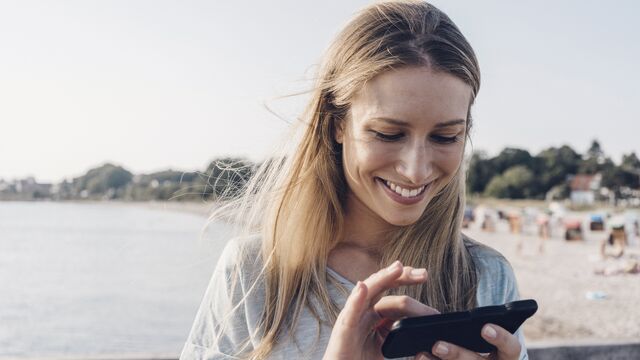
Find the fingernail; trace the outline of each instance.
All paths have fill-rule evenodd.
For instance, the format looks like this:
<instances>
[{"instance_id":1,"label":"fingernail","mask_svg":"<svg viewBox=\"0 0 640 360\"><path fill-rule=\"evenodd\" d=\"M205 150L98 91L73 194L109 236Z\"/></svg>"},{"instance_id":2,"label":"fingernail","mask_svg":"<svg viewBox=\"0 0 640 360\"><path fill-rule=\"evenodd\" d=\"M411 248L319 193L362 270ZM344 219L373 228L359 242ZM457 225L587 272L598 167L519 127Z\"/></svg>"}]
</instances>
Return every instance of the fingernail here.
<instances>
[{"instance_id":1,"label":"fingernail","mask_svg":"<svg viewBox=\"0 0 640 360\"><path fill-rule=\"evenodd\" d=\"M446 355L449 353L449 349L446 345L442 343L438 343L437 347L436 345L435 353L438 355Z\"/></svg>"},{"instance_id":2,"label":"fingernail","mask_svg":"<svg viewBox=\"0 0 640 360\"><path fill-rule=\"evenodd\" d=\"M426 269L422 268L417 268L419 269L412 269L410 273L411 277L420 278L425 276L426 274Z\"/></svg>"},{"instance_id":3,"label":"fingernail","mask_svg":"<svg viewBox=\"0 0 640 360\"><path fill-rule=\"evenodd\" d=\"M489 338L494 339L497 337L497 333L495 329L489 325L486 325L483 331L484 335Z\"/></svg>"},{"instance_id":4,"label":"fingernail","mask_svg":"<svg viewBox=\"0 0 640 360\"><path fill-rule=\"evenodd\" d=\"M387 272L392 272L396 270L400 265L400 261L398 260L397 260L391 264L387 269Z\"/></svg>"}]
</instances>

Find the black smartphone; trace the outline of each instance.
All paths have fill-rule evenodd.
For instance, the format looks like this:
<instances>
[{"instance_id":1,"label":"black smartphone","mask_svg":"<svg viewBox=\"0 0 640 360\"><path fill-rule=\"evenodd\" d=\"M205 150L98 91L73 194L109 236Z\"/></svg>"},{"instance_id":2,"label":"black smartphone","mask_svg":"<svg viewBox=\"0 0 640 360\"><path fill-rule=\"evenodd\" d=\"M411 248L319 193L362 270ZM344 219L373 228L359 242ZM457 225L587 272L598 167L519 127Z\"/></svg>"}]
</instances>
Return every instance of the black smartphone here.
<instances>
[{"instance_id":1,"label":"black smartphone","mask_svg":"<svg viewBox=\"0 0 640 360\"><path fill-rule=\"evenodd\" d=\"M481 337L481 329L485 324L490 323L500 326L512 333L516 331L526 319L530 317L537 311L538 307L535 300L529 299L507 303L502 305L481 307L466 311L408 318L395 322L382 347L382 353L387 358L393 358L413 356L420 352L431 352L433 345L440 340L454 344L479 353L488 353L497 349Z\"/></svg>"}]
</instances>

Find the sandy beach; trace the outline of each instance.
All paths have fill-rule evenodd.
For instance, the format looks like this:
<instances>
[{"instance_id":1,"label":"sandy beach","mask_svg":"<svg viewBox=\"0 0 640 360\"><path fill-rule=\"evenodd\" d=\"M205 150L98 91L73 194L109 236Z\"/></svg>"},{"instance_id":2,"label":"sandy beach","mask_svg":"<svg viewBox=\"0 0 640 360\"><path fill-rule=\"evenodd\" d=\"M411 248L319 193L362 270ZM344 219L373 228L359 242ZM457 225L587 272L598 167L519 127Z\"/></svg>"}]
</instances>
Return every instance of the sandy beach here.
<instances>
[{"instance_id":1,"label":"sandy beach","mask_svg":"<svg viewBox=\"0 0 640 360\"><path fill-rule=\"evenodd\" d=\"M587 232L585 241L567 242L558 234L545 242L543 254L538 253L539 238L534 235L515 235L498 226L496 232L490 233L473 227L464 231L467 235L498 250L511 262L518 280L521 298L534 298L539 304L539 311L525 323L524 332L528 342L564 342L640 341L640 274L620 274L607 276L596 273L598 269L611 268L633 259L640 260L640 249L637 245L627 248L624 256L620 259L602 260L599 254L599 240L606 236L604 232ZM523 248L521 252L517 251L518 240L522 241Z\"/></svg>"}]
</instances>

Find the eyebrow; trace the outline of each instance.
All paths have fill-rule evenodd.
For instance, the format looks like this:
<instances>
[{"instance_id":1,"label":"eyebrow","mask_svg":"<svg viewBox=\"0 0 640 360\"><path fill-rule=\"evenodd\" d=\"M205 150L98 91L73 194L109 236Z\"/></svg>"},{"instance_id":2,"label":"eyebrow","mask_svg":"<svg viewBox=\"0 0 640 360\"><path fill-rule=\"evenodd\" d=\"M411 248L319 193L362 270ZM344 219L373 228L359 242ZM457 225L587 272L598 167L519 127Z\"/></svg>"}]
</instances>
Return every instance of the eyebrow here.
<instances>
[{"instance_id":1,"label":"eyebrow","mask_svg":"<svg viewBox=\"0 0 640 360\"><path fill-rule=\"evenodd\" d=\"M406 127L410 127L409 123L405 121L390 118L382 117L375 117L371 120L380 120L394 125ZM463 119L453 119L455 120L450 120L437 123L434 127L436 128L440 128L458 125L465 124L467 120Z\"/></svg>"}]
</instances>

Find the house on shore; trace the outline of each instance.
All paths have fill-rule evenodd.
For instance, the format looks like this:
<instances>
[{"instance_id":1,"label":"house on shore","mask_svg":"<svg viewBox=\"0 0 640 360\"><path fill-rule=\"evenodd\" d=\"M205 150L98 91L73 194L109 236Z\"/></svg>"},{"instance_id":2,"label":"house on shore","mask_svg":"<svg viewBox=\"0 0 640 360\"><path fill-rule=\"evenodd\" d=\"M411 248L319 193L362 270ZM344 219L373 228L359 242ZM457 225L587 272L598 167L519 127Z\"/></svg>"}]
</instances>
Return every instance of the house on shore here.
<instances>
[{"instance_id":1,"label":"house on shore","mask_svg":"<svg viewBox=\"0 0 640 360\"><path fill-rule=\"evenodd\" d=\"M593 175L579 174L569 178L569 184L571 192L570 197L571 203L574 205L591 205L596 201L601 185L602 176L598 174Z\"/></svg>"}]
</instances>

